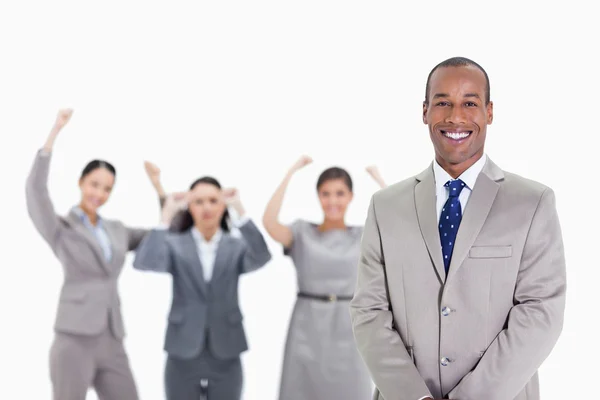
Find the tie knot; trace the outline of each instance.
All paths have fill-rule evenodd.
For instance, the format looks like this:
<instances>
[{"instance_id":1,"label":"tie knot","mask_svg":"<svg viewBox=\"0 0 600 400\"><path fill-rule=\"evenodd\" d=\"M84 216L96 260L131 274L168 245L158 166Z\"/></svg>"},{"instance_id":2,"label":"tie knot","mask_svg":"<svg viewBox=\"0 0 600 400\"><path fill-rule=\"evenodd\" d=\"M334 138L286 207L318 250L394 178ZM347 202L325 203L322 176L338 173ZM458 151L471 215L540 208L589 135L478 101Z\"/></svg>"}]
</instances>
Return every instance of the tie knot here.
<instances>
[{"instance_id":1,"label":"tie knot","mask_svg":"<svg viewBox=\"0 0 600 400\"><path fill-rule=\"evenodd\" d=\"M465 184L462 180L458 179L454 180L451 180L447 182L444 186L449 188L449 197L458 197L460 194L462 190L466 185Z\"/></svg>"}]
</instances>

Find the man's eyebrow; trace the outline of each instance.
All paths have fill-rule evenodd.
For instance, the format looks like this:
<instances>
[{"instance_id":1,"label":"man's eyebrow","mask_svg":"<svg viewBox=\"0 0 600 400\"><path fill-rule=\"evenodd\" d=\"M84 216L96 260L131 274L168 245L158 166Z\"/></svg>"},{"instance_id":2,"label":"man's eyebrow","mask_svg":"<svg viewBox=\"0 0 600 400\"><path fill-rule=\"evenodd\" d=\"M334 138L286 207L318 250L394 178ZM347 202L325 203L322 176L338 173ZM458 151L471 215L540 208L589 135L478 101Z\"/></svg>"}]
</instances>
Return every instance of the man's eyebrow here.
<instances>
[{"instance_id":1,"label":"man's eyebrow","mask_svg":"<svg viewBox=\"0 0 600 400\"><path fill-rule=\"evenodd\" d=\"M437 93L432 97L435 98L445 98L449 97L449 95L445 93ZM465 97L469 97L476 98L480 99L481 97L476 93L467 93L463 96Z\"/></svg>"}]
</instances>

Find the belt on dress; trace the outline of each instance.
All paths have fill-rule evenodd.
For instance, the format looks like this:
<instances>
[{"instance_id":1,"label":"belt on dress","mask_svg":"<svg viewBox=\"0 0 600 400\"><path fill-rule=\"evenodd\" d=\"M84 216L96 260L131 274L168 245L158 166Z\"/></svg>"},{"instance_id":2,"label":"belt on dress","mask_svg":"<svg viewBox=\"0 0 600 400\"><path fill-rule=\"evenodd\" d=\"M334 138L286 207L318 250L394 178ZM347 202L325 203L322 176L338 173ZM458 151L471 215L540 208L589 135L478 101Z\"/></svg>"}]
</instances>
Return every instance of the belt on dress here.
<instances>
[{"instance_id":1,"label":"belt on dress","mask_svg":"<svg viewBox=\"0 0 600 400\"><path fill-rule=\"evenodd\" d=\"M344 301L348 301L352 300L353 296L351 295L334 295L336 294L320 295L312 294L304 292L300 292L296 295L300 298L304 298L323 301L327 302Z\"/></svg>"}]
</instances>

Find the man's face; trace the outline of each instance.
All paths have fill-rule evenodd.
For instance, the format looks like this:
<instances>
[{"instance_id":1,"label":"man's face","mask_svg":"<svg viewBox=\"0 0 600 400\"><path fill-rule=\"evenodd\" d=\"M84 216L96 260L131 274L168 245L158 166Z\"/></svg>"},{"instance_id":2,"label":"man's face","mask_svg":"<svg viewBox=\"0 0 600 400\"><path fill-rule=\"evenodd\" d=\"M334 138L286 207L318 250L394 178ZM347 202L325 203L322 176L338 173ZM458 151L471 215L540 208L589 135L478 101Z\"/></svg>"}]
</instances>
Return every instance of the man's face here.
<instances>
[{"instance_id":1,"label":"man's face","mask_svg":"<svg viewBox=\"0 0 600 400\"><path fill-rule=\"evenodd\" d=\"M485 104L486 94L486 81L484 73L472 65L462 67L441 67L434 72L430 79L429 104L423 103L423 122L429 126L430 136L434 146L438 163L444 168L457 170L461 173L473 164L483 155L487 125L492 123L493 115L493 106L492 102Z\"/></svg>"}]
</instances>

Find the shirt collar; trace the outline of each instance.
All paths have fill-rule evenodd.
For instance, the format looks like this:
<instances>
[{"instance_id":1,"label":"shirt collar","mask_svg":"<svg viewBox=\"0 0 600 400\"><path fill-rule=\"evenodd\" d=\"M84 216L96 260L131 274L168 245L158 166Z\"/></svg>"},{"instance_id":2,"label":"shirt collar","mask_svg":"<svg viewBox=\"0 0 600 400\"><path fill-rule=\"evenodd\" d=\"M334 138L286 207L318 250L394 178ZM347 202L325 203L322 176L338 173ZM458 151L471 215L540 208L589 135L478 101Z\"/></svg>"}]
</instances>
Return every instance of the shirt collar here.
<instances>
[{"instance_id":1,"label":"shirt collar","mask_svg":"<svg viewBox=\"0 0 600 400\"><path fill-rule=\"evenodd\" d=\"M87 214L82 210L80 206L74 206L72 209L75 214L80 218L83 223L93 227L89 218ZM101 228L102 224L102 219L100 215L98 213L97 218L97 222L96 226Z\"/></svg>"},{"instance_id":2,"label":"shirt collar","mask_svg":"<svg viewBox=\"0 0 600 400\"><path fill-rule=\"evenodd\" d=\"M223 234L223 232L221 228L219 228L211 238L208 242L196 227L192 227L191 232L193 237L195 241L198 245L203 244L203 245L216 246L219 242Z\"/></svg>"},{"instance_id":3,"label":"shirt collar","mask_svg":"<svg viewBox=\"0 0 600 400\"><path fill-rule=\"evenodd\" d=\"M461 179L465 184L471 191L473 190L478 176L482 171L485 165L487 158L486 153L481 158L459 176L458 179ZM433 166L434 171L435 183L437 188L443 188L446 182L450 180L454 180L438 163L437 161L434 161Z\"/></svg>"}]
</instances>

